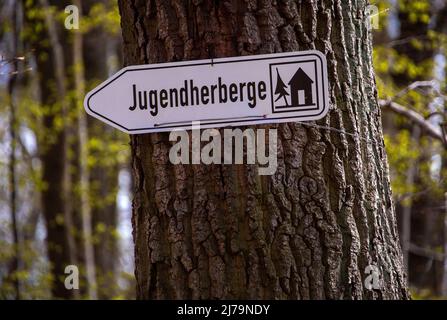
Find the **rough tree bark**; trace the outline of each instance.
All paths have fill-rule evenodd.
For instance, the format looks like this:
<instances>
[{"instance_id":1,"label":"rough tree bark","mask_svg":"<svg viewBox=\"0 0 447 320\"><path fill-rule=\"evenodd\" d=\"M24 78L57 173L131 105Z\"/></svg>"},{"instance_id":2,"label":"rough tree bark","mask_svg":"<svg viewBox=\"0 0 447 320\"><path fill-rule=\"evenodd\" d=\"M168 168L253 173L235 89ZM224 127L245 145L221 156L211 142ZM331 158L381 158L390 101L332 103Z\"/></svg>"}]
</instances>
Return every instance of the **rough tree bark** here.
<instances>
[{"instance_id":1,"label":"rough tree bark","mask_svg":"<svg viewBox=\"0 0 447 320\"><path fill-rule=\"evenodd\" d=\"M141 299L183 298L324 299L405 299L409 297L403 267L392 200L371 58L371 34L367 31L364 11L367 1L333 0L309 1L188 1L176 0L166 1L120 0L119 4L122 21L125 65L314 49L322 51L327 56L330 86L331 112L318 124L345 130L355 136L295 123L278 125L278 170L273 176L260 177L253 165L171 165L168 157L169 147L168 134L135 135L131 137L132 159L135 188L133 210L137 295ZM372 264L378 266L382 280L380 289L369 291L364 287L365 267Z\"/></svg>"}]
</instances>

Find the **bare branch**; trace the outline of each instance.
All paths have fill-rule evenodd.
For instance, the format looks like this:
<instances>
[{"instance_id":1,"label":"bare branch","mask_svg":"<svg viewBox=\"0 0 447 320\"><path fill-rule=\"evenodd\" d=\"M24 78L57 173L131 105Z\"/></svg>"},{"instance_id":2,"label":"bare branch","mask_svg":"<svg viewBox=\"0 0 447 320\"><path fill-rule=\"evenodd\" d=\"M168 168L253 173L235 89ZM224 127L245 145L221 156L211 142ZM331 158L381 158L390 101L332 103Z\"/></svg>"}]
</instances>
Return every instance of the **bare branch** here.
<instances>
[{"instance_id":1,"label":"bare branch","mask_svg":"<svg viewBox=\"0 0 447 320\"><path fill-rule=\"evenodd\" d=\"M379 105L383 108L387 108L396 113L405 117L414 123L419 126L430 136L435 139L439 140L443 145L443 146L447 148L447 141L445 136L442 132L441 129L435 126L428 121L421 115L415 111L407 108L397 103L390 100L379 100Z\"/></svg>"},{"instance_id":2,"label":"bare branch","mask_svg":"<svg viewBox=\"0 0 447 320\"><path fill-rule=\"evenodd\" d=\"M410 252L416 255L439 261L443 261L446 257L443 253L437 252L431 249L421 247L413 243L410 243Z\"/></svg>"},{"instance_id":3,"label":"bare branch","mask_svg":"<svg viewBox=\"0 0 447 320\"><path fill-rule=\"evenodd\" d=\"M425 87L430 87L434 89L439 95L439 91L438 93L435 86L435 80L431 80L427 81L416 81L412 83L404 89L402 90L393 97L392 100L396 100L396 99L401 97L408 93L410 91L414 90L418 88Z\"/></svg>"},{"instance_id":4,"label":"bare branch","mask_svg":"<svg viewBox=\"0 0 447 320\"><path fill-rule=\"evenodd\" d=\"M389 47L394 47L399 45L406 44L416 39L420 39L423 40L427 39L428 36L425 34L419 34L421 35L416 35L408 37L401 39L390 41L386 43L383 43L384 46Z\"/></svg>"}]
</instances>

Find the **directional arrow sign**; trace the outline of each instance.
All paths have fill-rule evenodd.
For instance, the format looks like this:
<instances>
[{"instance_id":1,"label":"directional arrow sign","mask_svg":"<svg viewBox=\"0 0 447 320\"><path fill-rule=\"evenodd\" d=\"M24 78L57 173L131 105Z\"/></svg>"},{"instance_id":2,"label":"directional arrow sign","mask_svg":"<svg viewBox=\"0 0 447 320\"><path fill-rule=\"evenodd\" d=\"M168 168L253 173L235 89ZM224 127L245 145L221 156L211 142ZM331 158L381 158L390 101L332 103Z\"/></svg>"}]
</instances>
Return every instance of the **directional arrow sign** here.
<instances>
[{"instance_id":1,"label":"directional arrow sign","mask_svg":"<svg viewBox=\"0 0 447 320\"><path fill-rule=\"evenodd\" d=\"M204 128L312 120L320 119L327 114L329 103L326 57L319 51L296 52L171 63L131 66L123 69L89 93L85 98L84 105L87 113L125 132L132 134L166 131L177 129L190 129L193 122L200 121L200 125Z\"/></svg>"}]
</instances>

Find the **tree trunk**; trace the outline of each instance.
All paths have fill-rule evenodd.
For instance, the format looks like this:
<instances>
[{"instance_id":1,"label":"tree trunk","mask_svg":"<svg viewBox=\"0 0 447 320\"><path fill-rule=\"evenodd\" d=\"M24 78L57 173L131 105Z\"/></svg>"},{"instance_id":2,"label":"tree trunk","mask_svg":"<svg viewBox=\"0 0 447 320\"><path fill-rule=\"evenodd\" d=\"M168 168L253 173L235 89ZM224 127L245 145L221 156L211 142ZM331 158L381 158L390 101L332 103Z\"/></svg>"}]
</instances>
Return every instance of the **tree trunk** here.
<instances>
[{"instance_id":1,"label":"tree trunk","mask_svg":"<svg viewBox=\"0 0 447 320\"><path fill-rule=\"evenodd\" d=\"M45 27L39 32L39 36L32 42L36 49L36 58L42 107L45 111L43 118L43 131L38 142L40 157L42 164L42 180L45 186L42 192L42 209L45 220L47 235L46 240L52 279L51 290L53 297L67 299L76 296L77 292L66 289L64 283L65 273L65 267L71 264L77 264L75 255L76 247L72 233L73 223L70 206L70 200L66 196L70 187L69 171L67 165L67 128L58 128L56 122L61 119L66 123L67 115L65 67L66 53L63 37L59 40L61 31L56 25L49 9L52 4L62 11L65 7L64 3L54 1L40 0L35 3L30 2L25 5L32 7L39 5L44 12L44 23ZM44 43L39 39L49 39L48 43Z\"/></svg>"},{"instance_id":2,"label":"tree trunk","mask_svg":"<svg viewBox=\"0 0 447 320\"><path fill-rule=\"evenodd\" d=\"M75 103L75 107L77 111L77 142L79 150L78 159L79 169L79 183L80 195L79 193L80 206L79 210L81 214L82 226L82 234L87 284L87 291L89 299L97 299L96 270L92 232L92 224L91 209L89 195L89 171L87 162L88 160L88 130L86 116L82 106L82 101L85 94L85 84L83 53L83 36L80 30L75 30L73 37L73 55L74 77L74 86L76 94ZM82 5L80 0L75 0L73 3L78 9L80 13L79 19L82 19Z\"/></svg>"},{"instance_id":3,"label":"tree trunk","mask_svg":"<svg viewBox=\"0 0 447 320\"><path fill-rule=\"evenodd\" d=\"M410 121L401 122L398 116L395 120L395 128L412 132L411 144L418 150L418 159L410 160L406 183L410 188L414 185L415 191L402 203L398 203L396 207L397 216L402 225L401 240L403 250L405 265L409 283L414 284L418 287L426 287L435 292L437 287L435 283L440 283L440 279L436 272L436 263L433 263L432 257L428 257L412 249L416 247L432 249L439 245L437 239L442 232L440 221L442 211L435 212L430 208L436 203L443 203L443 198L439 199L435 192L423 192L431 189L430 174L429 169L425 164L430 163L433 153L433 148L428 147L426 141L427 137L421 133L417 133L418 129ZM414 12L411 8L412 0L403 0L398 3L397 9L400 28L398 41L402 41L393 47L396 53L407 59L408 63L423 68L422 74L412 75L408 71L398 72L392 72L393 81L397 86L397 91L403 90L416 81L431 80L435 72L434 67L430 62L434 60L436 47L429 35L433 31L431 26L427 23L413 17L420 16L420 12ZM420 102L415 99L410 95L402 97L406 104L417 110L431 104L430 96ZM422 47L415 46L411 40L417 34ZM434 3L430 2L430 6L426 9L427 13L436 12Z\"/></svg>"},{"instance_id":4,"label":"tree trunk","mask_svg":"<svg viewBox=\"0 0 447 320\"><path fill-rule=\"evenodd\" d=\"M402 225L400 236L401 234L401 243L403 251L403 257L405 270L408 275L409 269L409 257L411 245L411 228L412 202L411 195L409 199L405 204L402 205L401 223ZM414 159L409 160L410 163L406 172L406 179L405 183L409 186L414 185L415 179L417 172L417 161ZM420 137L420 129L417 125L412 128L411 141L419 141Z\"/></svg>"},{"instance_id":5,"label":"tree trunk","mask_svg":"<svg viewBox=\"0 0 447 320\"><path fill-rule=\"evenodd\" d=\"M17 215L17 185L16 168L17 164L16 157L17 135L17 126L16 107L14 96L15 86L17 81L18 65L16 60L12 64L12 70L7 83L7 95L10 111L9 127L10 141L9 169L10 204L12 233L13 237L14 254L9 275L13 283L15 291L15 299L19 300L21 296L20 291L20 285L19 278L21 253L19 235L19 229ZM15 60L18 53L19 32L17 24L17 19L19 7L19 3L14 3L12 18L11 58Z\"/></svg>"},{"instance_id":6,"label":"tree trunk","mask_svg":"<svg viewBox=\"0 0 447 320\"><path fill-rule=\"evenodd\" d=\"M278 169L274 175L259 177L254 165L171 165L168 156L170 144L167 133L131 136L133 174L135 179L135 196L133 204L133 216L137 293L138 299L221 299L225 298L238 299L405 299L409 297L403 266L392 200L371 58L371 37L366 28L365 1L333 0L309 1L161 1L119 0L124 42L125 65L317 49L327 56L330 87L331 111L317 124L346 131L355 135L294 123L271 126L278 129ZM380 288L370 291L364 287L367 265L377 265L382 280Z\"/></svg>"},{"instance_id":7,"label":"tree trunk","mask_svg":"<svg viewBox=\"0 0 447 320\"><path fill-rule=\"evenodd\" d=\"M118 214L116 198L118 190L118 180L119 168L115 153L109 151L112 144L116 143L117 133L114 129L89 117L88 126L89 137L100 139L102 147L89 151L94 158L99 160L92 165L90 172L90 197L92 201L92 210L91 214L95 240L94 247L98 292L98 299L109 299L116 296L119 255L118 248L118 240L115 234L118 222ZM113 47L117 37L113 37L105 32L104 27L98 26L90 30L84 36L84 51L85 77L91 85L98 83L109 75L107 62L110 58L110 50L107 46ZM84 14L88 14L93 6L99 2L107 6L108 0L86 0L82 1ZM99 43L108 45L97 45Z\"/></svg>"},{"instance_id":8,"label":"tree trunk","mask_svg":"<svg viewBox=\"0 0 447 320\"><path fill-rule=\"evenodd\" d=\"M447 191L444 195L444 201L442 207L444 207L442 228L443 228L442 236L443 258L441 264L441 275L442 279L438 293L444 297L447 297ZM445 37L447 34L447 3L444 3L444 6L439 11L437 15L437 22L435 30L440 33ZM445 179L447 172L447 150L442 150L441 155L442 156L441 179L440 178L442 190L447 190L447 183ZM447 65L444 68L444 87L444 93L447 88ZM447 119L447 106L444 105L444 119ZM445 122L444 124L444 130L447 129ZM446 55L445 50L444 52L444 58Z\"/></svg>"}]
</instances>

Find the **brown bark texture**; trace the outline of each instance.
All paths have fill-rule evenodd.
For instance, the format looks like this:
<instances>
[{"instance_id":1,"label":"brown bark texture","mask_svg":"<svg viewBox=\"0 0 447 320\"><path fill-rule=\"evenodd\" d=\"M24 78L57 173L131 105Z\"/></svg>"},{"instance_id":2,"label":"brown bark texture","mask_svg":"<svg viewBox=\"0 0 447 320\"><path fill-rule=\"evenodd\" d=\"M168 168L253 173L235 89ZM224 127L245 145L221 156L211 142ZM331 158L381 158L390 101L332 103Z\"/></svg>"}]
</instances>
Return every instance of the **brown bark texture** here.
<instances>
[{"instance_id":1,"label":"brown bark texture","mask_svg":"<svg viewBox=\"0 0 447 320\"><path fill-rule=\"evenodd\" d=\"M371 57L372 52L371 35L367 30L365 13L366 1L335 0L305 1L190 1L176 0L166 1L120 0L119 4L122 21L125 65L317 49L324 53L328 61L331 106L329 114L317 124L349 132L353 135L296 123L269 126L278 129L278 169L273 176L259 176L255 165L171 165L168 155L171 144L166 133L131 136L132 160L135 189L133 216L137 293L139 299L403 299L409 298L397 231ZM367 290L364 285L367 275L364 268L370 264L378 267L381 280L379 289Z\"/></svg>"}]
</instances>

